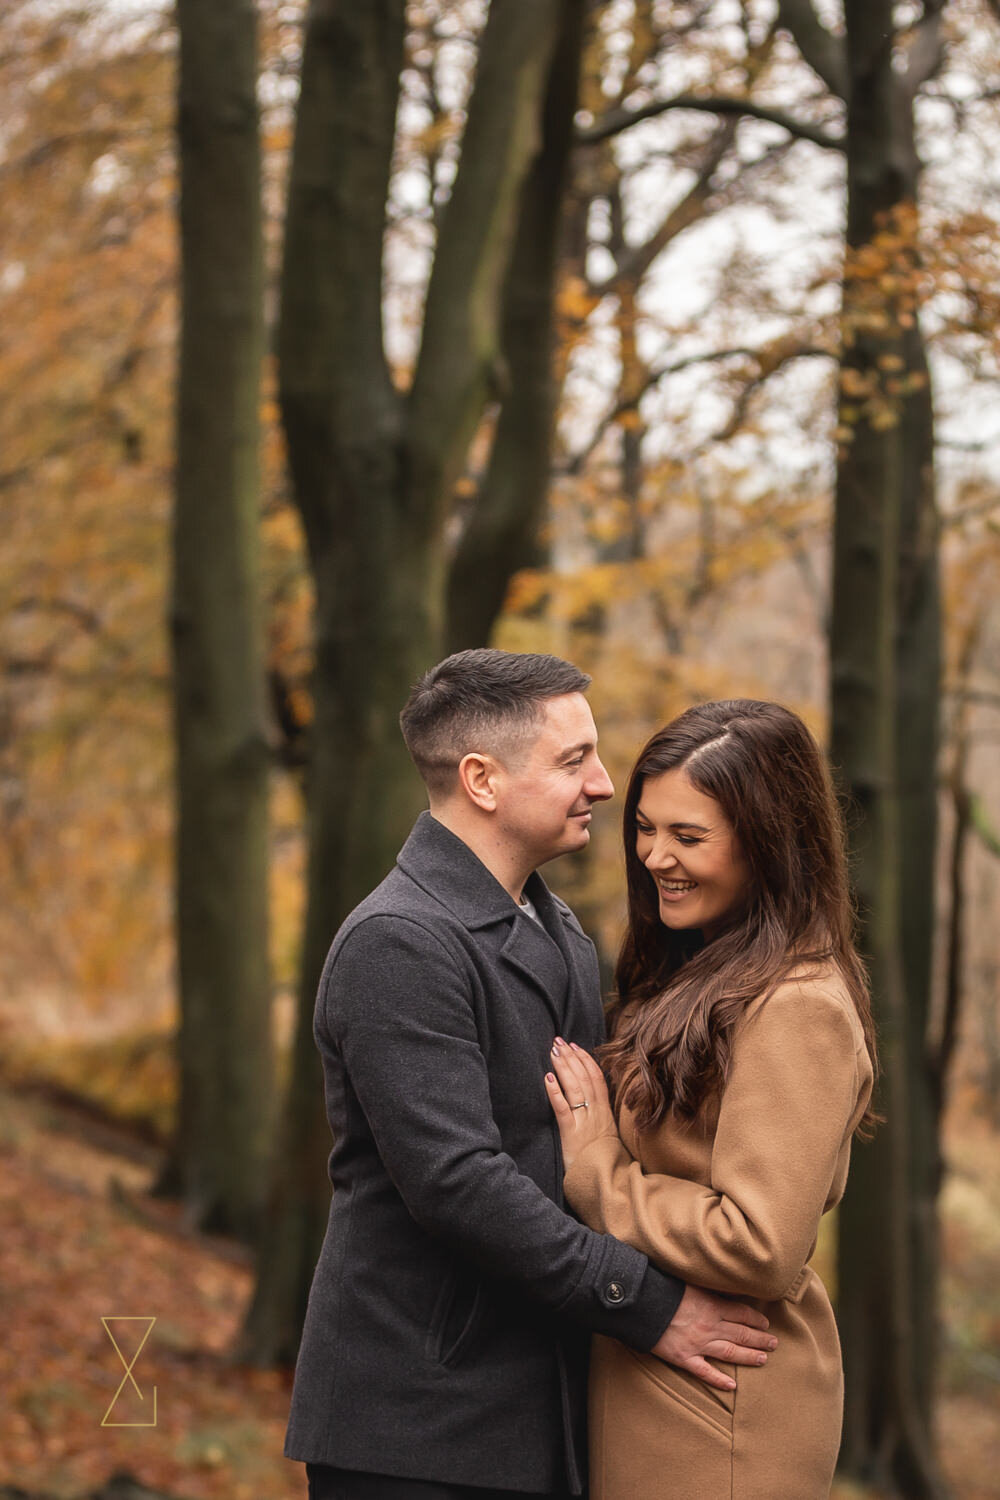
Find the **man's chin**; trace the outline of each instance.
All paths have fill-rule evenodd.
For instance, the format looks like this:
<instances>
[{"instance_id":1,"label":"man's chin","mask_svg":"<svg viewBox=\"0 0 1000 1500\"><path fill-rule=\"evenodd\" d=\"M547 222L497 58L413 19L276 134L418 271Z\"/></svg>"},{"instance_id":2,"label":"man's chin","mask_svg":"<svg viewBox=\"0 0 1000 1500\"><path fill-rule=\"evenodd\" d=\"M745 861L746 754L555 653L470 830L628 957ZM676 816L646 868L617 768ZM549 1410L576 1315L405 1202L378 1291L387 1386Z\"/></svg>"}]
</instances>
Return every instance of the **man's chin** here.
<instances>
[{"instance_id":1,"label":"man's chin","mask_svg":"<svg viewBox=\"0 0 1000 1500\"><path fill-rule=\"evenodd\" d=\"M539 865L547 863L555 859L574 852L578 852L587 847L590 841L590 828L587 822L581 820L570 824L558 846L552 849L539 860Z\"/></svg>"},{"instance_id":2,"label":"man's chin","mask_svg":"<svg viewBox=\"0 0 1000 1500\"><path fill-rule=\"evenodd\" d=\"M560 853L567 853L584 848L589 844L591 835L590 820L588 816L575 818L570 821L560 848Z\"/></svg>"}]
</instances>

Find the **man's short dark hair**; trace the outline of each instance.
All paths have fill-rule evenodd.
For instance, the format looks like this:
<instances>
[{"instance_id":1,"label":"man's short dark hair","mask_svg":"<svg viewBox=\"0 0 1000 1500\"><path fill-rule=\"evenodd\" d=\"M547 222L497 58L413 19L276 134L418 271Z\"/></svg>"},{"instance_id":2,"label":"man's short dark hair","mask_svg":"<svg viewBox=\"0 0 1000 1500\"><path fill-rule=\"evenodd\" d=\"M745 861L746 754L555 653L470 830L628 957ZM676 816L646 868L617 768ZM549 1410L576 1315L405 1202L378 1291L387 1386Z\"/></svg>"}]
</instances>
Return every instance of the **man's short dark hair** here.
<instances>
[{"instance_id":1,"label":"man's short dark hair","mask_svg":"<svg viewBox=\"0 0 1000 1500\"><path fill-rule=\"evenodd\" d=\"M446 795L454 789L456 771L464 755L476 751L492 754L508 763L526 746L541 723L544 700L586 691L592 679L569 662L548 654L514 653L482 647L453 654L427 672L416 683L400 716L402 733L414 763L432 795Z\"/></svg>"}]
</instances>

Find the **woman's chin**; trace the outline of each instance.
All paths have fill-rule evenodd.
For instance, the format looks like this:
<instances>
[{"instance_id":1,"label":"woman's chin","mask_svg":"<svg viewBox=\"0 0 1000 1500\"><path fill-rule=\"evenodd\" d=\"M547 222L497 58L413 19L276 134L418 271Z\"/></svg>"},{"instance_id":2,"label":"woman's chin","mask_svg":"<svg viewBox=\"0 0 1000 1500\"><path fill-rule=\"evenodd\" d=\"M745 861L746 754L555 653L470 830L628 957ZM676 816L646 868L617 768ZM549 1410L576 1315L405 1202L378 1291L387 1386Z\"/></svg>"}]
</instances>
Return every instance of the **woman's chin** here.
<instances>
[{"instance_id":1,"label":"woman's chin","mask_svg":"<svg viewBox=\"0 0 1000 1500\"><path fill-rule=\"evenodd\" d=\"M680 908L681 904L665 903L661 901L659 905L659 912L661 923L674 930L686 930L699 925L693 912L687 914Z\"/></svg>"}]
</instances>

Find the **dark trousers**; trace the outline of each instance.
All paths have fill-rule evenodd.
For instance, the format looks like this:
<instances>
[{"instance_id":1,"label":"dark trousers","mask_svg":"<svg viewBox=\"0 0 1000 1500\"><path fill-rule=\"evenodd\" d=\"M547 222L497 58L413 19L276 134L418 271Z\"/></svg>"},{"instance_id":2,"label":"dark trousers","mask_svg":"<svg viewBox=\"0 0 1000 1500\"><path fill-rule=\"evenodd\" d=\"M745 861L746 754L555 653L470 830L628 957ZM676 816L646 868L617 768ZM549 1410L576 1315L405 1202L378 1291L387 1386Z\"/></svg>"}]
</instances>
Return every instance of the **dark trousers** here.
<instances>
[{"instance_id":1,"label":"dark trousers","mask_svg":"<svg viewBox=\"0 0 1000 1500\"><path fill-rule=\"evenodd\" d=\"M564 1489L545 1496L531 1497L521 1492L395 1477L341 1469L319 1464L307 1464L308 1500L570 1500L569 1491Z\"/></svg>"}]
</instances>

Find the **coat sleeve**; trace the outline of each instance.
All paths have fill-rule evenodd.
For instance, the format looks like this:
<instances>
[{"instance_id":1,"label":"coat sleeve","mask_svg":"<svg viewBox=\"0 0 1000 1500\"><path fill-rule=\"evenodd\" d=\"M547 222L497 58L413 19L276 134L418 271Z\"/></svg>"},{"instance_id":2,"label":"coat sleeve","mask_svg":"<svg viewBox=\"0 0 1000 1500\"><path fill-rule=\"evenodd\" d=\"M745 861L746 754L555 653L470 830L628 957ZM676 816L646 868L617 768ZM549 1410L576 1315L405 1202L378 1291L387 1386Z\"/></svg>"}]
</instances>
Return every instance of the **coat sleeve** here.
<instances>
[{"instance_id":1,"label":"coat sleeve","mask_svg":"<svg viewBox=\"0 0 1000 1500\"><path fill-rule=\"evenodd\" d=\"M867 1054L842 1003L818 989L784 986L760 1006L735 1037L729 1077L722 1095L708 1187L685 1179L644 1172L615 1135L597 1139L575 1160L565 1179L566 1198L586 1222L643 1250L653 1262L698 1285L728 1293L776 1301L788 1291L810 1255L846 1138L863 1111L871 1084Z\"/></svg>"},{"instance_id":2,"label":"coat sleeve","mask_svg":"<svg viewBox=\"0 0 1000 1500\"><path fill-rule=\"evenodd\" d=\"M484 1270L519 1283L526 1293L557 1312L642 1350L650 1350L668 1325L684 1292L683 1282L652 1267L641 1252L584 1226L550 1199L504 1150L493 1116L487 1067L475 1024L469 976L435 933L407 917L371 916L354 928L328 961L317 1003L315 1033L321 1053L338 1053L387 1172L415 1221Z\"/></svg>"}]
</instances>

